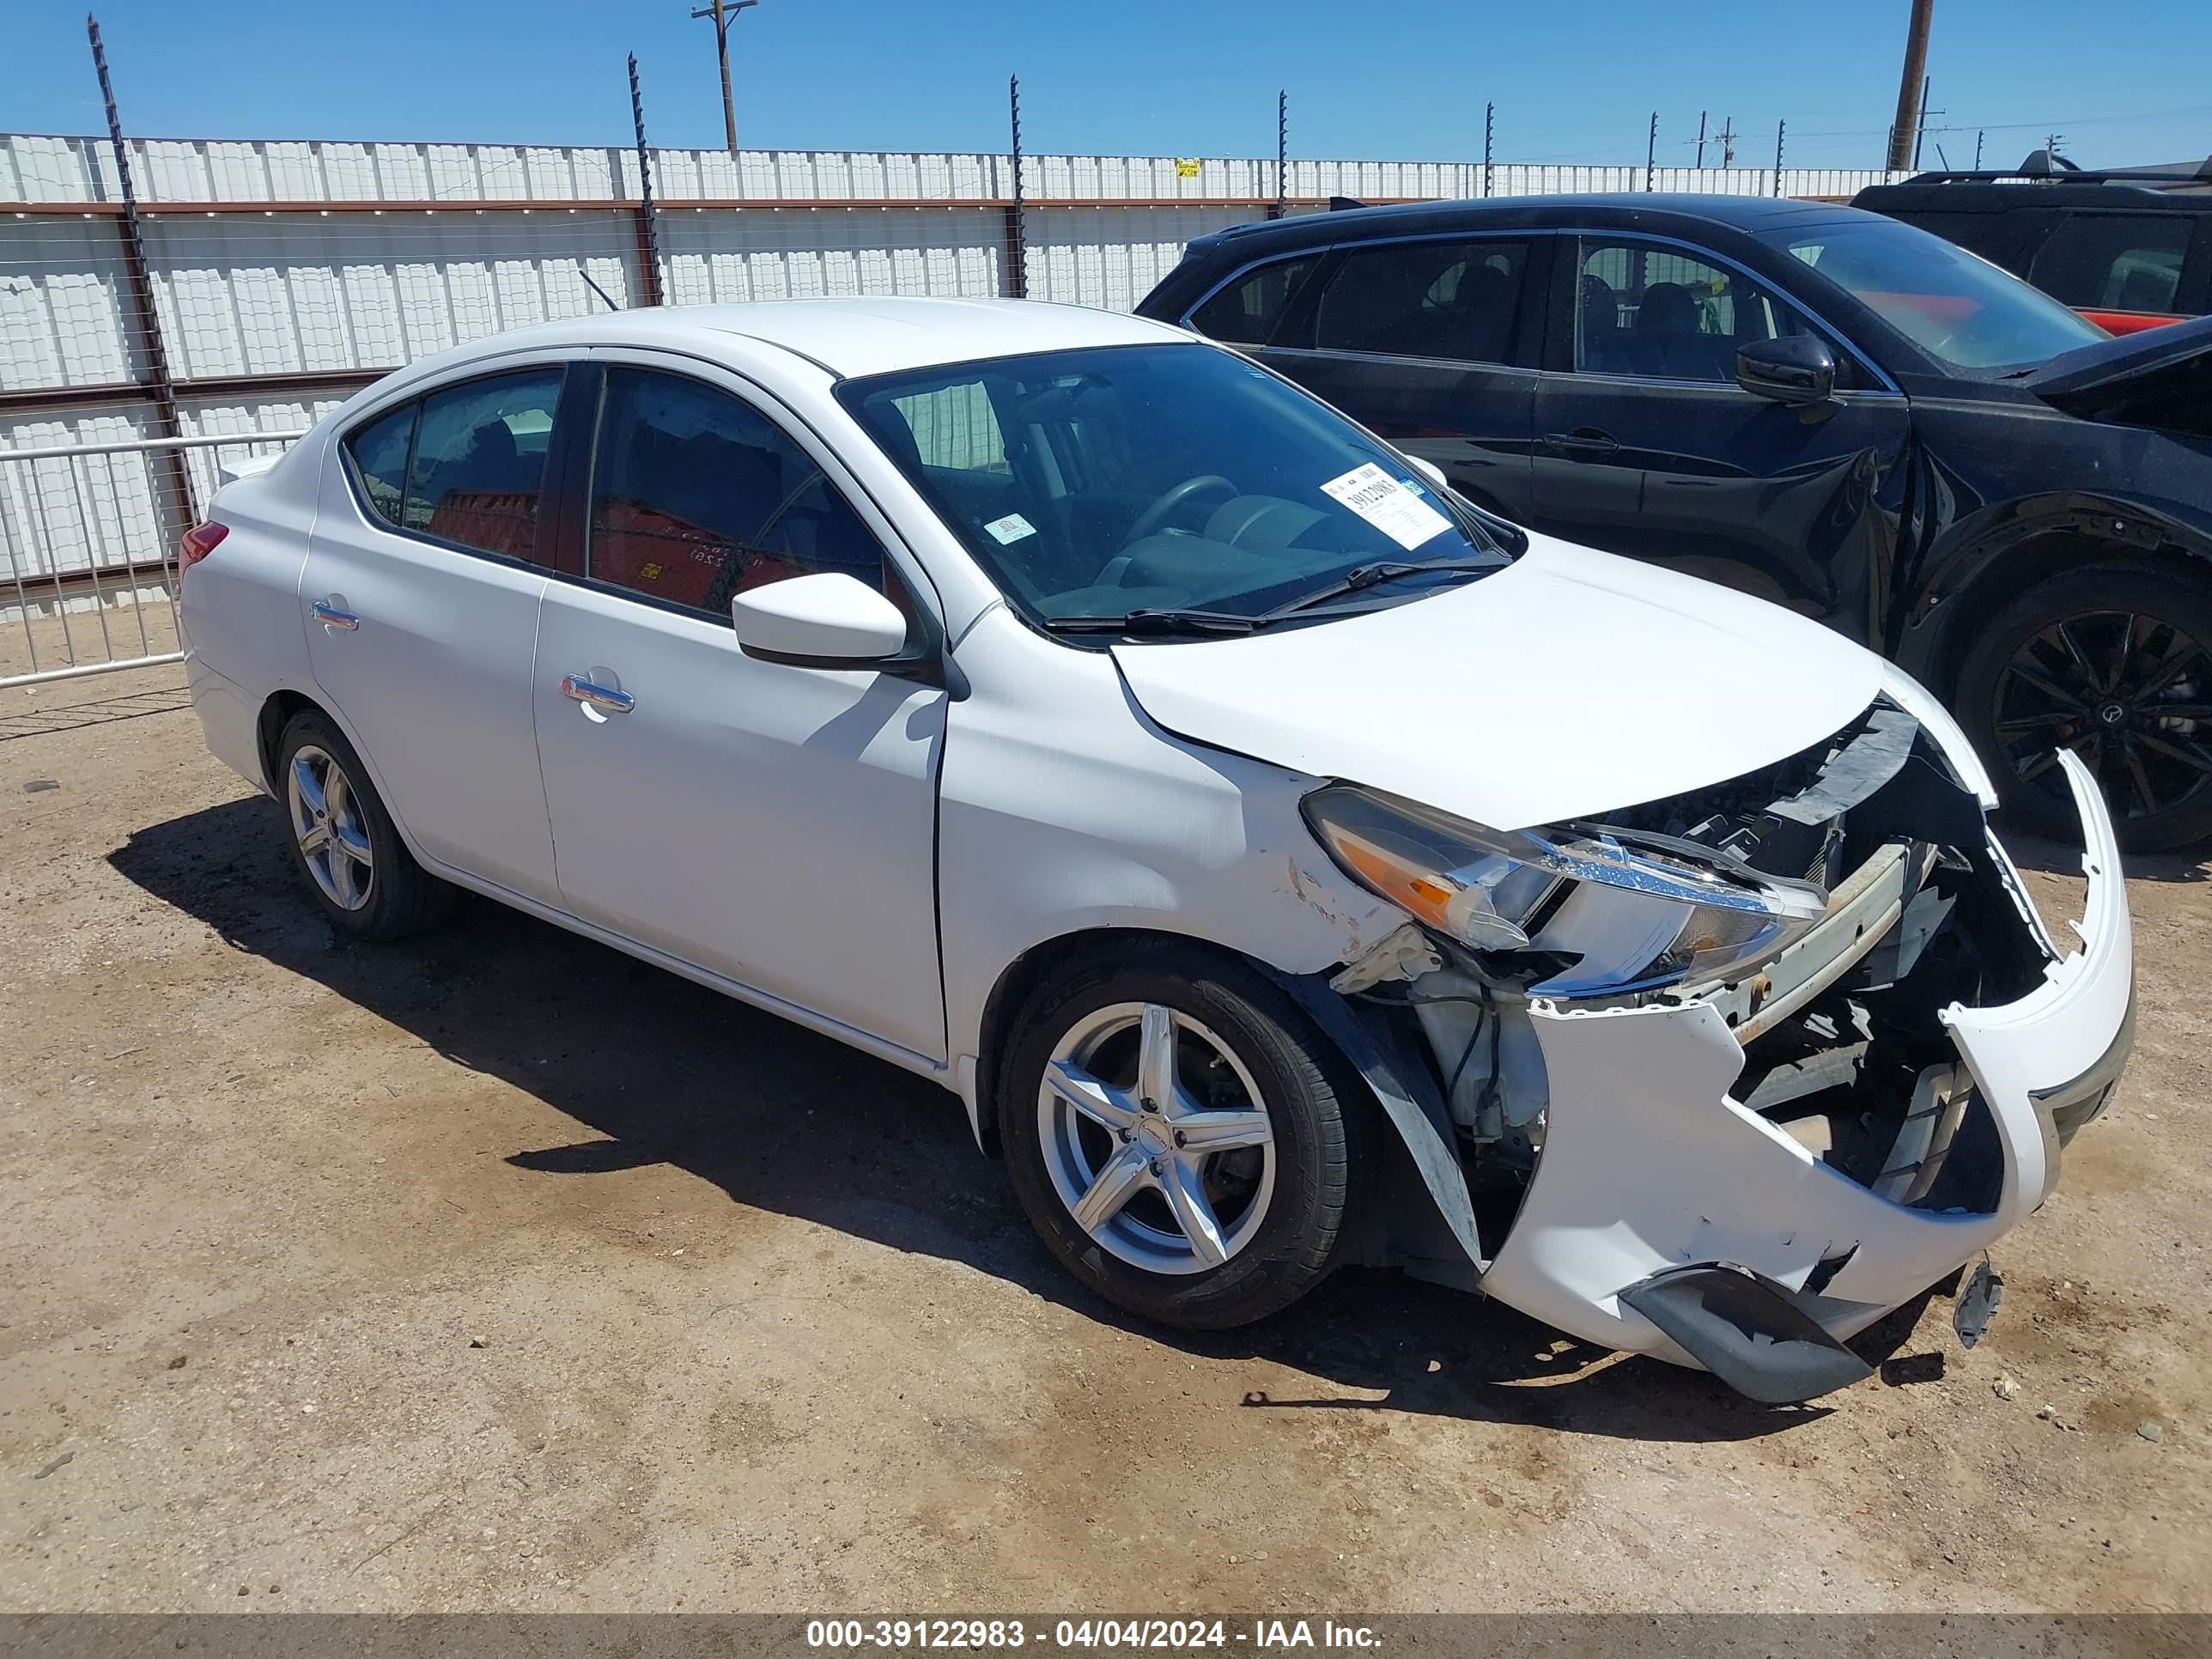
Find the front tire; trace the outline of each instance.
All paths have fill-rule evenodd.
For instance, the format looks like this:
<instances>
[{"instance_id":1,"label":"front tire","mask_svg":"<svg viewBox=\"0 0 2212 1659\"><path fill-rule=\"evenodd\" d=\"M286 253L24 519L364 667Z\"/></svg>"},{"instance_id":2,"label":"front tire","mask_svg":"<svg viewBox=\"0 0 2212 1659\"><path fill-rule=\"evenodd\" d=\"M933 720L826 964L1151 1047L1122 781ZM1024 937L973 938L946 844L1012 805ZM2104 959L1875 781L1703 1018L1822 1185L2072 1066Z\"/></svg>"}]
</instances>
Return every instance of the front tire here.
<instances>
[{"instance_id":1,"label":"front tire","mask_svg":"<svg viewBox=\"0 0 2212 1659\"><path fill-rule=\"evenodd\" d=\"M303 709L288 722L279 739L275 781L277 798L284 810L294 862L325 916L343 933L379 943L405 938L437 922L451 907L456 890L422 870L406 848L356 752L334 723L319 710Z\"/></svg>"},{"instance_id":2,"label":"front tire","mask_svg":"<svg viewBox=\"0 0 2212 1659\"><path fill-rule=\"evenodd\" d=\"M2051 839L2078 841L2079 829L2055 750L2072 748L2098 775L2124 848L2136 852L2172 851L2212 836L2212 601L2195 585L2157 568L2092 565L2047 579L1998 611L1982 629L1960 671L1955 704L1963 727L1988 763L2008 816Z\"/></svg>"},{"instance_id":3,"label":"front tire","mask_svg":"<svg viewBox=\"0 0 2212 1659\"><path fill-rule=\"evenodd\" d=\"M997 1103L1001 1135L1015 1194L1046 1243L1071 1273L1119 1306L1149 1319L1194 1330L1243 1325L1281 1309L1314 1288L1334 1267L1365 1181L1371 1110L1327 1042L1283 989L1245 964L1196 946L1164 944L1114 950L1050 975L1018 1016Z\"/></svg>"}]
</instances>

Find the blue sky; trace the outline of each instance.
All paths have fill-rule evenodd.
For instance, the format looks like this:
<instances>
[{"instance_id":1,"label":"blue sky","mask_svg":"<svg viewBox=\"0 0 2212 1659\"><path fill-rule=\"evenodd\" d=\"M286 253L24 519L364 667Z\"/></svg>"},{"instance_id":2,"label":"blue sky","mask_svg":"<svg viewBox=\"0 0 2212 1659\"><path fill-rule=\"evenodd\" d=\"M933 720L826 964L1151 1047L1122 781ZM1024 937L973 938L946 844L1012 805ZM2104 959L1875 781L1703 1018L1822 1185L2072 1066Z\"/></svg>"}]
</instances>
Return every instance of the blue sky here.
<instances>
[{"instance_id":1,"label":"blue sky","mask_svg":"<svg viewBox=\"0 0 2212 1659\"><path fill-rule=\"evenodd\" d=\"M1689 163L1700 110L1735 121L1741 163L1771 162L1777 118L1789 118L1788 162L1808 166L1877 166L1895 94L1909 0L1704 0L1680 6L1613 0L1510 6L1435 0L1134 0L1079 6L1048 0L762 0L732 27L741 144L787 149L1004 149L1006 76L1023 76L1026 146L1034 152L1271 155L1276 88L1290 92L1292 154L1319 158L1458 159L1480 155L1483 102L1496 100L1499 161L1642 161L1649 114L1660 111L1662 163ZM639 54L655 143L719 146L722 130L710 24L689 19L690 0L97 0L127 128L147 136L334 137L605 143L629 137L623 55ZM1929 67L1952 165L1970 164L1978 126L1988 126L1988 162L2014 162L2054 127L2086 165L2175 160L2212 153L2212 6L2168 0L1937 0ZM102 121L78 0L6 0L0 128L94 131Z\"/></svg>"}]
</instances>

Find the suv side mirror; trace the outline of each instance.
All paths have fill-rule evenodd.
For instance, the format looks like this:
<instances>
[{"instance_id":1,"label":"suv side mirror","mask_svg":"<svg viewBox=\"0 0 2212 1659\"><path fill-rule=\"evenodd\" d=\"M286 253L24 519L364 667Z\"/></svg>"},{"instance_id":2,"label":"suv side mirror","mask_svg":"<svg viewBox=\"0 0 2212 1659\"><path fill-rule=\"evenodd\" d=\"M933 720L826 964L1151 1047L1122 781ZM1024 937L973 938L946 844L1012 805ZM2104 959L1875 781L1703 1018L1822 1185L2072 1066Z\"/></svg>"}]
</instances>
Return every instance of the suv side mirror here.
<instances>
[{"instance_id":1,"label":"suv side mirror","mask_svg":"<svg viewBox=\"0 0 2212 1659\"><path fill-rule=\"evenodd\" d=\"M885 595L842 572L823 572L786 579L734 594L730 610L738 645L749 656L811 667L862 667L880 664L902 651L908 634L907 618Z\"/></svg>"},{"instance_id":2,"label":"suv side mirror","mask_svg":"<svg viewBox=\"0 0 2212 1659\"><path fill-rule=\"evenodd\" d=\"M1735 380L1743 390L1787 405L1807 405L1825 403L1832 398L1837 363L1827 344L1814 335L1802 334L1747 342L1739 346L1735 357Z\"/></svg>"}]
</instances>

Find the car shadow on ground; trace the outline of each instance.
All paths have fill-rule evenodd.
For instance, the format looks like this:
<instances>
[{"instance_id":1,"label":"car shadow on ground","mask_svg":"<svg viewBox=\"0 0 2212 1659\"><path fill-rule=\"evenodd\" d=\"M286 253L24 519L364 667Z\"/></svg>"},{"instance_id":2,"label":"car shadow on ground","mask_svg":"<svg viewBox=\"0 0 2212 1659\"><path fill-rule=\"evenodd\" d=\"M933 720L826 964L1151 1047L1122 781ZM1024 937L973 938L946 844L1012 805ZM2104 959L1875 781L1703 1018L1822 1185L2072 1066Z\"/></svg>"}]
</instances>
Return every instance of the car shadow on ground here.
<instances>
[{"instance_id":1,"label":"car shadow on ground","mask_svg":"<svg viewBox=\"0 0 2212 1659\"><path fill-rule=\"evenodd\" d=\"M666 1163L715 1185L739 1204L811 1220L898 1249L956 1260L1145 1340L1197 1356L1276 1364L1302 1373L1298 1394L1248 1393L1241 1408L1404 1412L1523 1424L1597 1436L1690 1443L1756 1438L1825 1415L1826 1407L1765 1408L1741 1399L1709 1376L1591 1348L1495 1304L1382 1271L1345 1272L1293 1310L1241 1332L1182 1334L1130 1320L1066 1276L1030 1230L998 1168L976 1152L957 1101L934 1085L604 946L487 901L468 898L437 933L398 945L362 946L339 939L313 908L290 863L277 808L260 798L234 801L137 831L109 860L127 880L209 925L230 945L319 982L462 1065L518 1086L591 1133L512 1151L509 1165L559 1180ZM1854 1346L1879 1363L1909 1338L1917 1309L1907 1308ZM1928 1356L1888 1378L1921 1381Z\"/></svg>"}]
</instances>

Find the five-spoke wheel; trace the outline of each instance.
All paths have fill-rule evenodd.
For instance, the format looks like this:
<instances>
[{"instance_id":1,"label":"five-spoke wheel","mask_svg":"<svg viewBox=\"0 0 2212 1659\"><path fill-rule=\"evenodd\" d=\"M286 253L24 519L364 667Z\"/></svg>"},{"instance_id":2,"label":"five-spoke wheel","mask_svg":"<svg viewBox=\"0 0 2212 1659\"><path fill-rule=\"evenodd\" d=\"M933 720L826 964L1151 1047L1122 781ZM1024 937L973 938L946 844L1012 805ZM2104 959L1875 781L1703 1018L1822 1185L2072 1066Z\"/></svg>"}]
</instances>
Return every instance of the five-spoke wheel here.
<instances>
[{"instance_id":1,"label":"five-spoke wheel","mask_svg":"<svg viewBox=\"0 0 2212 1659\"><path fill-rule=\"evenodd\" d=\"M294 751L287 772L287 799L298 849L310 877L327 898L347 911L359 910L369 902L374 881L374 853L357 797L343 767L320 747L305 743Z\"/></svg>"},{"instance_id":2,"label":"five-spoke wheel","mask_svg":"<svg viewBox=\"0 0 2212 1659\"><path fill-rule=\"evenodd\" d=\"M287 814L294 855L325 915L343 933L365 939L397 939L434 922L449 907L454 890L423 870L409 852L358 755L331 720L319 710L306 708L293 714L279 736L271 761L271 777Z\"/></svg>"},{"instance_id":3,"label":"five-spoke wheel","mask_svg":"<svg viewBox=\"0 0 2212 1659\"><path fill-rule=\"evenodd\" d=\"M1061 1261L1093 1287L1139 1314L1190 1327L1228 1327L1262 1316L1304 1294L1334 1266L1367 1167L1369 1112L1355 1075L1340 1094L1340 1060L1283 988L1232 956L1191 945L1157 939L1112 947L1046 977L1017 1017L996 1103L1012 1181L1032 1221Z\"/></svg>"}]
</instances>

